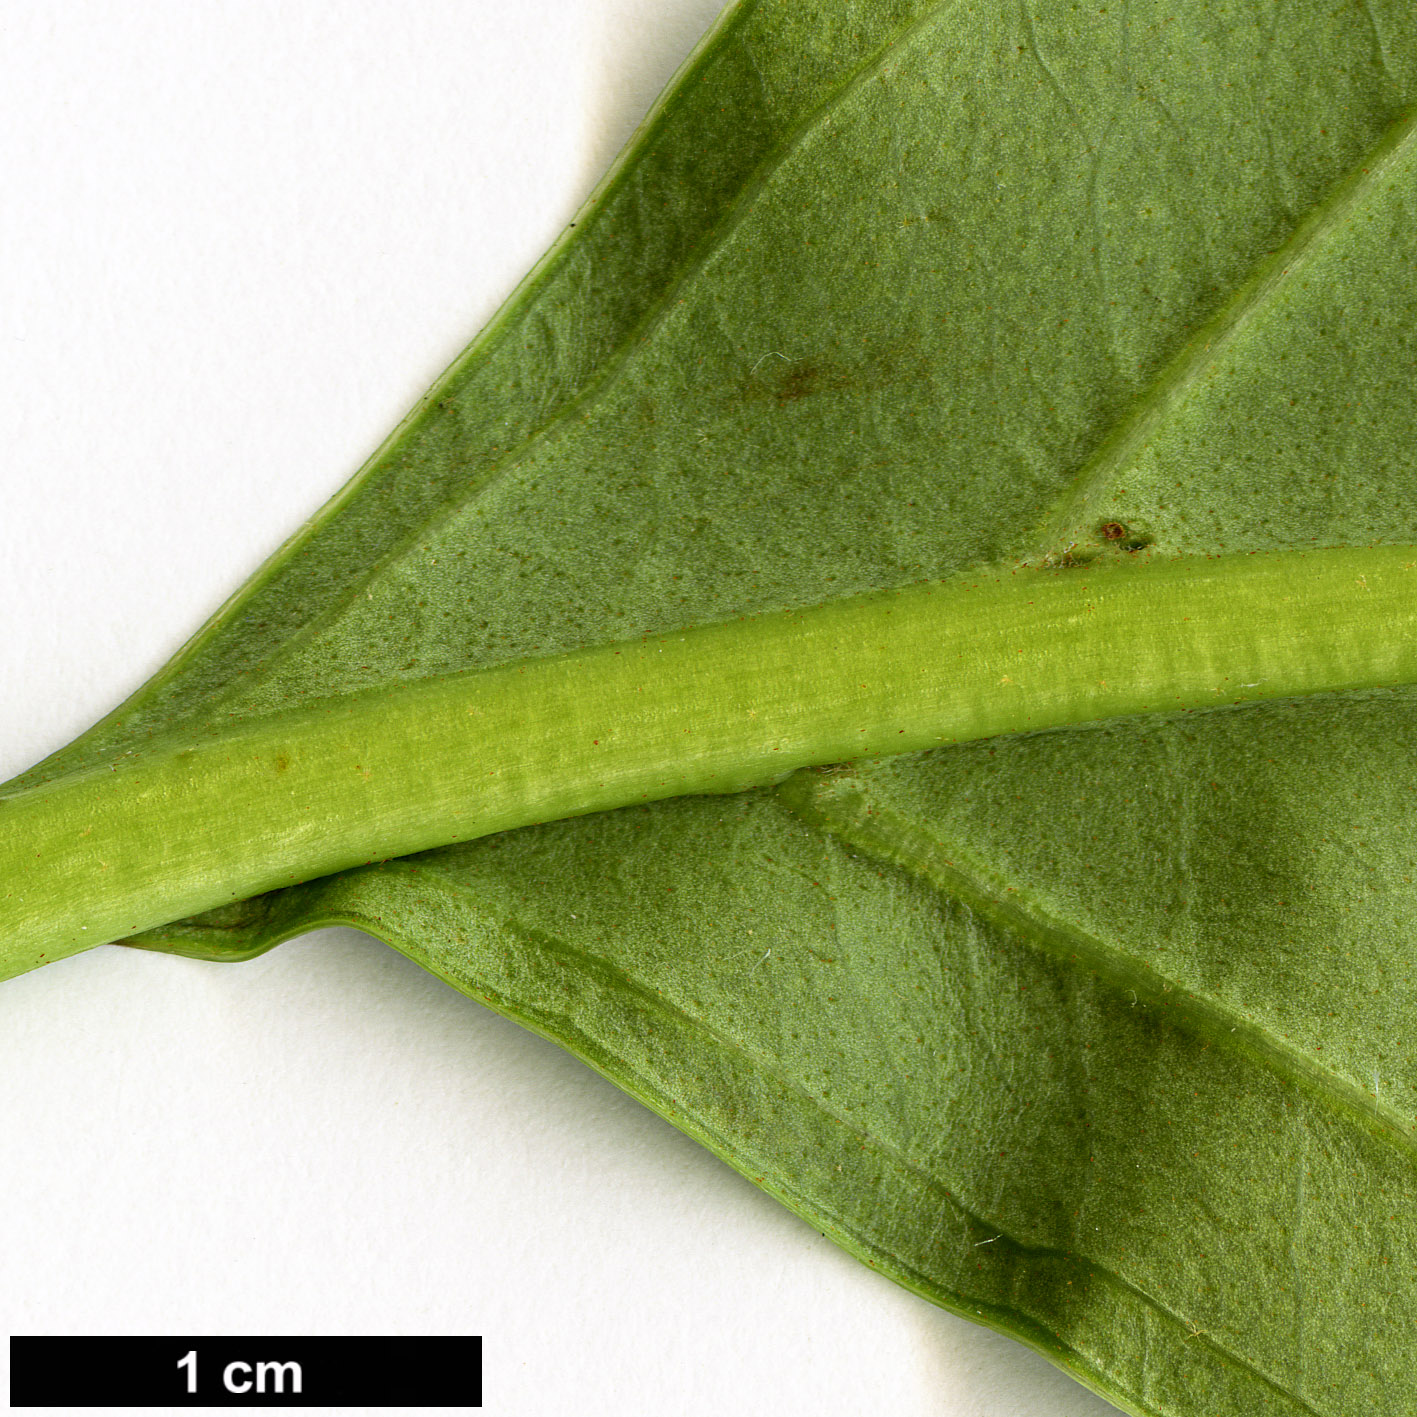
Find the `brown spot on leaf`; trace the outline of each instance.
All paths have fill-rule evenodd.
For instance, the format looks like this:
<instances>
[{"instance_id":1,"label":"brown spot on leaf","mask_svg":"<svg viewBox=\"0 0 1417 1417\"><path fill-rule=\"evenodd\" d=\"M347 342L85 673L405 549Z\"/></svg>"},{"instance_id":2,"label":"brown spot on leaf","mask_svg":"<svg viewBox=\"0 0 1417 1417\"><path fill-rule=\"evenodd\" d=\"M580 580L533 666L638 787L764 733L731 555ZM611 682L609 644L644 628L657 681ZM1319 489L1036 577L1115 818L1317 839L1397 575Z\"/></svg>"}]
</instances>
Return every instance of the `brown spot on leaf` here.
<instances>
[{"instance_id":1,"label":"brown spot on leaf","mask_svg":"<svg viewBox=\"0 0 1417 1417\"><path fill-rule=\"evenodd\" d=\"M766 358L746 380L742 389L744 399L752 401L771 401L783 406L817 394L847 390L856 382L847 368L830 360L809 358L787 361L777 358Z\"/></svg>"}]
</instances>

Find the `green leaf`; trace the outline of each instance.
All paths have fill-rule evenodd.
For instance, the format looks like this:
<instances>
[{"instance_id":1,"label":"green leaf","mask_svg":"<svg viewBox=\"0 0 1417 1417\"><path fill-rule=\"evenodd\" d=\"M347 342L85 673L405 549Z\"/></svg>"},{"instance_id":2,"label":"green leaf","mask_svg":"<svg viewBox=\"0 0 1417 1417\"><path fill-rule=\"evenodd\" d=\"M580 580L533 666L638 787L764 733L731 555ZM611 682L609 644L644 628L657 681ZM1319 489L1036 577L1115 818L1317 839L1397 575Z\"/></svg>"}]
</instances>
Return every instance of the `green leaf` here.
<instances>
[{"instance_id":1,"label":"green leaf","mask_svg":"<svg viewBox=\"0 0 1417 1417\"><path fill-rule=\"evenodd\" d=\"M360 476L175 662L110 719L11 787L12 863L128 788L113 827L148 898L195 907L256 888L242 873L280 821L275 787L346 718L378 745L459 750L427 727L436 695L486 694L518 721L488 734L530 782L519 821L626 804L308 882L147 930L129 942L216 958L240 958L331 919L370 929L468 993L567 1045L879 1269L938 1302L1016 1334L1131 1411L1410 1412L1413 1248L1412 909L1408 544L1417 539L1412 400L1416 34L1400 6L1032 6L981 15L965 5L822 3L740 5L726 15L571 231ZM879 649L867 680L891 692L860 711L878 756L928 669L927 708L958 674L966 705L900 736L957 746L794 775L746 794L629 805L644 797L770 781L780 723L745 729L712 784L692 770L757 711L720 670L685 696L710 644L723 643L804 716L792 765L855 758L828 712L847 701L834 676ZM589 763L577 687L633 641L644 655L689 646L647 682L703 720L705 743L675 757L636 719L625 768L684 777L562 798ZM251 791L205 767L229 798L210 863L154 874L125 810L190 765L245 755L271 768ZM268 884L385 854L387 804L332 859L277 833ZM462 789L413 845L507 827L507 815L450 826ZM838 627L839 652L770 635L793 624ZM355 742L340 738L313 776L367 768ZM76 885L35 876L56 914ZM427 805L438 774L391 789ZM348 790L330 788L329 822L349 820ZM928 635L960 634L932 667ZM516 700L523 666L546 688ZM525 746L565 749L559 769Z\"/></svg>"}]
</instances>

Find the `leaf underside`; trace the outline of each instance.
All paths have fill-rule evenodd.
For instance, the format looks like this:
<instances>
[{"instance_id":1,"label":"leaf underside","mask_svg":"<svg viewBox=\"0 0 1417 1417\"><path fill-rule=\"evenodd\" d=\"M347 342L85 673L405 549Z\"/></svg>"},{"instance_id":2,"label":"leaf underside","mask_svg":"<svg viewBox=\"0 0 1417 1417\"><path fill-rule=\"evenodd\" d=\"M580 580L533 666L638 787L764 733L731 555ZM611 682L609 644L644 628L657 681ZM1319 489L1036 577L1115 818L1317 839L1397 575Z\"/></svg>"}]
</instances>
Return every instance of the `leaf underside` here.
<instances>
[{"instance_id":1,"label":"leaf underside","mask_svg":"<svg viewBox=\"0 0 1417 1417\"><path fill-rule=\"evenodd\" d=\"M1417 27L1402 0L968 4L889 0L749 1L727 12L565 237L346 492L133 701L17 784L56 776L183 723L263 714L305 700L1002 565L1417 541L1417 136ZM521 830L312 882L148 933L133 944L238 959L323 922L348 921L386 939L453 984L569 1047L878 1268L941 1304L1019 1335L1126 1409L1149 1413L1409 1413L1416 1408L1417 1074L1414 1070L1417 693L1398 687L1027 735L822 772L735 797L689 798Z\"/></svg>"}]
</instances>

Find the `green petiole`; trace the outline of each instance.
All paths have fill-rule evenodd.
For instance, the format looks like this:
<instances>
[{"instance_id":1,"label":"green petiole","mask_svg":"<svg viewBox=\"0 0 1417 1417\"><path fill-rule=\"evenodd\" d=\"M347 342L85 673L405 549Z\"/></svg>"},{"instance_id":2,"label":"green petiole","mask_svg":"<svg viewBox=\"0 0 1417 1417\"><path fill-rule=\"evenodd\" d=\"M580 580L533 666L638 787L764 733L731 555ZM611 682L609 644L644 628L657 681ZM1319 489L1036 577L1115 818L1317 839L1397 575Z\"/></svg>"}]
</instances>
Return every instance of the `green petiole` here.
<instances>
[{"instance_id":1,"label":"green petiole","mask_svg":"<svg viewBox=\"0 0 1417 1417\"><path fill-rule=\"evenodd\" d=\"M208 908L345 868L539 822L680 795L733 791L777 781L798 768L1138 713L1171 711L1417 681L1417 547L1380 546L1228 557L1160 559L1049 571L1019 567L406 685L290 710L179 741L156 741L114 763L0 797L0 978Z\"/></svg>"}]
</instances>

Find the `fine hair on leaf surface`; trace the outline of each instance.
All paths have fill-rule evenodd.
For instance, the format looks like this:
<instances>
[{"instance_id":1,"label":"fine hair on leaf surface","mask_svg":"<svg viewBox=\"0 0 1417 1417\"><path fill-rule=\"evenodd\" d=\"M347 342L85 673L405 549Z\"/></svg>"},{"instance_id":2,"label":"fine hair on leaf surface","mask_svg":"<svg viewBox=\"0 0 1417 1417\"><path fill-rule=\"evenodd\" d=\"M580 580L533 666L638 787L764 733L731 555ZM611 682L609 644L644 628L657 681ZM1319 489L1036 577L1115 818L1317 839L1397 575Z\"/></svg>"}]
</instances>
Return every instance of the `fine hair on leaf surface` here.
<instances>
[{"instance_id":1,"label":"fine hair on leaf surface","mask_svg":"<svg viewBox=\"0 0 1417 1417\"><path fill-rule=\"evenodd\" d=\"M1129 1412L1411 1412L1417 1089L1411 1064L1417 628L1417 345L1417 25L1395 2L1323 10L1272 3L979 6L911 0L745 1L727 9L563 237L359 474L155 678L95 728L7 786L0 806L5 966L12 974L108 940L205 959L243 960L322 923L358 925L464 992L569 1048L869 1264L940 1305L1014 1335Z\"/></svg>"}]
</instances>

